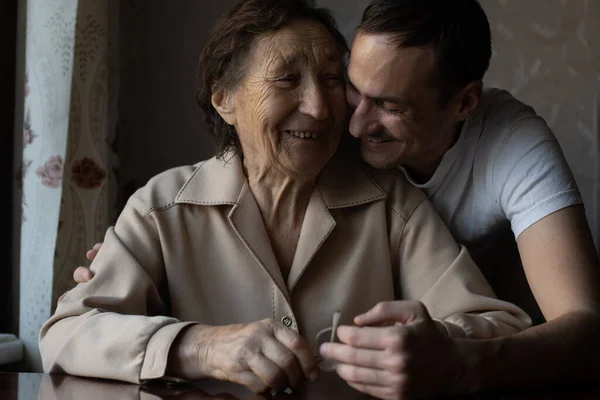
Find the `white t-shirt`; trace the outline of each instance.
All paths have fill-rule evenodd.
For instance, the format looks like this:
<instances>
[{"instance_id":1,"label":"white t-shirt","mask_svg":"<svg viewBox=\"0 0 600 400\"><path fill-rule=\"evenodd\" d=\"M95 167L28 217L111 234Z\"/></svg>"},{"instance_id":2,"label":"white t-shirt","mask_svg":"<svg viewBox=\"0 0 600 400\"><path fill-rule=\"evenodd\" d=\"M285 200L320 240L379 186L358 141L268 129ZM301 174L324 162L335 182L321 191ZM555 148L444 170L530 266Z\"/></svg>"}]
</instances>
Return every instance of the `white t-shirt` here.
<instances>
[{"instance_id":1,"label":"white t-shirt","mask_svg":"<svg viewBox=\"0 0 600 400\"><path fill-rule=\"evenodd\" d=\"M455 144L444 156L432 178L424 184L416 184L404 168L400 168L413 185L425 191L436 209L458 242L466 245L493 287L495 281L503 281L508 286L499 297L511 297L510 293L519 285L512 276L521 269L515 240L525 229L546 216L565 207L582 203L582 198L556 138L542 118L536 115L533 109L517 100L506 91L495 89L485 89L479 106L472 116L465 122L460 136ZM524 281L522 270L520 280Z\"/></svg>"}]
</instances>

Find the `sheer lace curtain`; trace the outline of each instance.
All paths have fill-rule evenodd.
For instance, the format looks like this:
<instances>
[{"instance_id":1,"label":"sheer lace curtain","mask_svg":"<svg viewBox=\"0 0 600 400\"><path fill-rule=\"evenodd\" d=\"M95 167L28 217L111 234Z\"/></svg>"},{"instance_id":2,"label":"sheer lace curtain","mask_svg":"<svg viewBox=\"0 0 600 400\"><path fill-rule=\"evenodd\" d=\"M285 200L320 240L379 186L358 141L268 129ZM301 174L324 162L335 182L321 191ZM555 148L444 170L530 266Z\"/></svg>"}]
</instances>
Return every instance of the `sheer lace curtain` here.
<instances>
[{"instance_id":1,"label":"sheer lace curtain","mask_svg":"<svg viewBox=\"0 0 600 400\"><path fill-rule=\"evenodd\" d=\"M16 154L18 172L15 181L17 197L15 216L17 259L14 269L19 274L19 336L25 347L25 360L32 370L41 370L37 341L40 328L55 308L57 297L71 285L74 266L83 262L86 249L102 238L111 218L116 193L113 174L117 161L111 146L115 144L116 106L116 88L118 83L117 44L118 2L106 0L22 0L18 3L20 32L18 46L17 86L22 88L22 93L17 93L16 137L18 142Z\"/></svg>"}]
</instances>

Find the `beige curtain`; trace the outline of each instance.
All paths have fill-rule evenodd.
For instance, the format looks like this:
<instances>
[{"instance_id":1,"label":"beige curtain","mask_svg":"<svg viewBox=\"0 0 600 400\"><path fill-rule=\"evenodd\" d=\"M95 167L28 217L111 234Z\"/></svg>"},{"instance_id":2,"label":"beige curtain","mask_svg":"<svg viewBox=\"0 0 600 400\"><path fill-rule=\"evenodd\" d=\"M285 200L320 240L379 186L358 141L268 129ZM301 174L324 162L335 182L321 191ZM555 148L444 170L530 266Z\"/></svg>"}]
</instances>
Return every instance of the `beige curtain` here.
<instances>
[{"instance_id":1,"label":"beige curtain","mask_svg":"<svg viewBox=\"0 0 600 400\"><path fill-rule=\"evenodd\" d=\"M113 173L117 160L113 148L116 143L116 130L118 79L118 66L117 62L118 46L117 25L118 2L107 0L100 1L80 0L78 5L70 105L70 115L62 197L53 273L53 286L52 305L54 310L58 296L73 286L72 273L75 266L80 265L85 261L85 252L96 242L101 241L112 218L112 210L116 193Z\"/></svg>"},{"instance_id":2,"label":"beige curtain","mask_svg":"<svg viewBox=\"0 0 600 400\"><path fill-rule=\"evenodd\" d=\"M21 166L17 178L17 186L21 188L20 261L16 267L20 275L20 292L19 335L25 346L26 360L33 370L41 370L37 341L40 327L55 308L58 295L71 286L72 270L84 261L85 250L102 238L108 224L115 195L112 174L116 161L110 146L115 142L117 67L117 2L106 0L20 0L20 25L24 33L18 45L25 63L18 66L24 87L23 110L17 110L17 116L22 116L22 126L16 134L22 136Z\"/></svg>"}]
</instances>

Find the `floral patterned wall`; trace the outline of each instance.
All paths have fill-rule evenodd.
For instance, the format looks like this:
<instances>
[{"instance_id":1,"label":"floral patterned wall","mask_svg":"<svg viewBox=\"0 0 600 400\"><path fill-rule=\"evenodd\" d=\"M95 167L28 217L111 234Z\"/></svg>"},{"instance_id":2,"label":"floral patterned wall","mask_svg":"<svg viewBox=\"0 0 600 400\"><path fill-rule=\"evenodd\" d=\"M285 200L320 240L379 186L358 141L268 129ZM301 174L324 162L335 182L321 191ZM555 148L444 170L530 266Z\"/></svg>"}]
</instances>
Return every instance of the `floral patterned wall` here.
<instances>
[{"instance_id":1,"label":"floral patterned wall","mask_svg":"<svg viewBox=\"0 0 600 400\"><path fill-rule=\"evenodd\" d=\"M493 57L489 71L485 79L487 85L506 89L519 99L535 108L536 112L544 117L558 138L576 179L583 196L589 222L598 248L600 248L600 132L598 124L600 115L600 2L593 0L480 0L490 20L493 39Z\"/></svg>"}]
</instances>

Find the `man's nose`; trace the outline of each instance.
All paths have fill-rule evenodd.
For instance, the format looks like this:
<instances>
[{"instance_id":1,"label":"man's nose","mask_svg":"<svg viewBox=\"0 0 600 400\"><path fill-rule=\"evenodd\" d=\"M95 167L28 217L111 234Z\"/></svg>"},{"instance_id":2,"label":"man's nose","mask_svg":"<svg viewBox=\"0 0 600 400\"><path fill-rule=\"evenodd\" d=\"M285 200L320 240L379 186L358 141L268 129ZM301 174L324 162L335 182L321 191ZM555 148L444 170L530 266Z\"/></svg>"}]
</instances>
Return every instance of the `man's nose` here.
<instances>
[{"instance_id":1,"label":"man's nose","mask_svg":"<svg viewBox=\"0 0 600 400\"><path fill-rule=\"evenodd\" d=\"M377 131L377 121L372 118L370 110L367 104L363 101L360 101L352 111L349 127L349 131L351 135L357 138L364 137Z\"/></svg>"}]
</instances>

